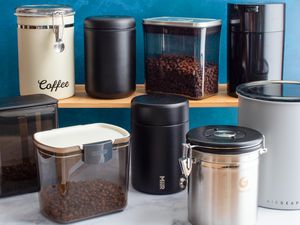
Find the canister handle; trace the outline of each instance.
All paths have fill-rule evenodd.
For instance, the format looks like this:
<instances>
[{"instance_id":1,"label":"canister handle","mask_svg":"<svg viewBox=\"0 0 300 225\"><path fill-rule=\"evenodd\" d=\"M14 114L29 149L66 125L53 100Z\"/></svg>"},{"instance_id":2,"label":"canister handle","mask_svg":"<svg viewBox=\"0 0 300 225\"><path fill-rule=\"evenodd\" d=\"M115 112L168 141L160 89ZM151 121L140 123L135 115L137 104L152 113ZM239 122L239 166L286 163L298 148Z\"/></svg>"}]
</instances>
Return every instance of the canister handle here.
<instances>
[{"instance_id":1,"label":"canister handle","mask_svg":"<svg viewBox=\"0 0 300 225\"><path fill-rule=\"evenodd\" d=\"M54 50L59 53L63 52L65 48L65 44L63 42L64 29L65 25L64 20L64 16L63 12L59 11L54 11L52 15L52 23L53 31L55 35L55 39ZM55 21L55 18L59 16L61 19L61 23L57 25Z\"/></svg>"},{"instance_id":2,"label":"canister handle","mask_svg":"<svg viewBox=\"0 0 300 225\"><path fill-rule=\"evenodd\" d=\"M182 144L183 148L183 155L179 160L181 171L183 175L180 179L179 184L179 185L181 189L185 189L185 188L187 184L187 180L192 170L192 162L193 164L192 157L192 148L195 146L185 143Z\"/></svg>"},{"instance_id":3,"label":"canister handle","mask_svg":"<svg viewBox=\"0 0 300 225\"><path fill-rule=\"evenodd\" d=\"M263 135L262 134L263 138L262 147L259 152L261 156L263 154L264 154L268 152L268 149L266 148L265 141L265 136Z\"/></svg>"}]
</instances>

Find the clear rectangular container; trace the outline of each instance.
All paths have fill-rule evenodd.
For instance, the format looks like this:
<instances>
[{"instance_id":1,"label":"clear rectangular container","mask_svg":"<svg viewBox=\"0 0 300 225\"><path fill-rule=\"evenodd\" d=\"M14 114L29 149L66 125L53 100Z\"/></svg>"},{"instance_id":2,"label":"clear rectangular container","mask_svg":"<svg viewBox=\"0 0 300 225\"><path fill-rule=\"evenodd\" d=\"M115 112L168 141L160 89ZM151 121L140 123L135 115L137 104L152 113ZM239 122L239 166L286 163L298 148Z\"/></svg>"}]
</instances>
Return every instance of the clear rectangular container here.
<instances>
[{"instance_id":1,"label":"clear rectangular container","mask_svg":"<svg viewBox=\"0 0 300 225\"><path fill-rule=\"evenodd\" d=\"M57 127L57 100L42 94L34 95L16 97L0 98L0 197L4 197L38 191L39 187L38 171L37 166L36 153L34 149L32 138L33 134L40 131L52 129Z\"/></svg>"},{"instance_id":2,"label":"clear rectangular container","mask_svg":"<svg viewBox=\"0 0 300 225\"><path fill-rule=\"evenodd\" d=\"M168 17L160 17L156 18L143 19L145 54L145 80L147 93L169 93L181 95L191 99L202 99L213 95L218 92L218 80L219 50L221 26L221 20L196 18Z\"/></svg>"},{"instance_id":3,"label":"clear rectangular container","mask_svg":"<svg viewBox=\"0 0 300 225\"><path fill-rule=\"evenodd\" d=\"M129 142L130 136L127 131L119 127L107 124L90 124L57 129L49 131L34 134L34 143L37 149L40 175L41 188L39 193L40 207L41 212L47 217L52 220L59 223L68 223L111 213L121 211L127 206L127 199L129 176Z\"/></svg>"}]
</instances>

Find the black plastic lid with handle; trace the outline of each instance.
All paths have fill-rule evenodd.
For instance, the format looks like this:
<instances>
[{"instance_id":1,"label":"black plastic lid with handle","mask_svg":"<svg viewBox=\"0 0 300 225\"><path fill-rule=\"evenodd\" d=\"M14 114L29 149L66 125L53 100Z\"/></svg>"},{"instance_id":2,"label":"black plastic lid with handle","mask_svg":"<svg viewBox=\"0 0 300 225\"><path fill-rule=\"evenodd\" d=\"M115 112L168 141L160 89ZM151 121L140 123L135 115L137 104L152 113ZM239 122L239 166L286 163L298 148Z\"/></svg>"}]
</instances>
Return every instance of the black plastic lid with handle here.
<instances>
[{"instance_id":1,"label":"black plastic lid with handle","mask_svg":"<svg viewBox=\"0 0 300 225\"><path fill-rule=\"evenodd\" d=\"M189 104L187 99L183 97L175 95L151 94L149 95L143 95L135 97L132 101L131 106L132 121L140 124L154 126L165 126L181 124L189 121Z\"/></svg>"},{"instance_id":2,"label":"black plastic lid with handle","mask_svg":"<svg viewBox=\"0 0 300 225\"><path fill-rule=\"evenodd\" d=\"M12 97L0 98L0 111L16 109L31 107L34 107L48 105L57 104L58 100L51 97L47 95L41 94L36 94L32 95L20 96Z\"/></svg>"},{"instance_id":3,"label":"black plastic lid with handle","mask_svg":"<svg viewBox=\"0 0 300 225\"><path fill-rule=\"evenodd\" d=\"M296 81L255 81L257 82L252 82L239 85L236 90L236 91L239 96L260 100L278 102L300 102L300 82Z\"/></svg>"},{"instance_id":4,"label":"black plastic lid with handle","mask_svg":"<svg viewBox=\"0 0 300 225\"><path fill-rule=\"evenodd\" d=\"M93 16L86 18L84 22L84 27L88 29L110 30L117 30L130 29L135 28L136 24L135 25L135 20L133 17L127 16Z\"/></svg>"},{"instance_id":5,"label":"black plastic lid with handle","mask_svg":"<svg viewBox=\"0 0 300 225\"><path fill-rule=\"evenodd\" d=\"M255 151L262 148L264 140L263 135L257 131L249 128L237 126L219 125L212 125L210 126L206 126L193 129L188 132L186 136L187 142L188 143L196 147L192 149L198 150L202 152L215 154L228 155L233 155L247 153Z\"/></svg>"}]
</instances>

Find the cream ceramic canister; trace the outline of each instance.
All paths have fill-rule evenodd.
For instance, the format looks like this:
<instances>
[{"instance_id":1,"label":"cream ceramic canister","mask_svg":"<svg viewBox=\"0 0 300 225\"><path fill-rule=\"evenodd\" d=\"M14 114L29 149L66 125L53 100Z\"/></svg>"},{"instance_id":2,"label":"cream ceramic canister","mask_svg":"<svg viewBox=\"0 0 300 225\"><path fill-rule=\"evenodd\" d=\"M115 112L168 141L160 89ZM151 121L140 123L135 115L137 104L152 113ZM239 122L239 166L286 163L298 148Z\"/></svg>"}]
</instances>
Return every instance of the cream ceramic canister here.
<instances>
[{"instance_id":1,"label":"cream ceramic canister","mask_svg":"<svg viewBox=\"0 0 300 225\"><path fill-rule=\"evenodd\" d=\"M68 98L74 95L75 83L74 60L74 11L71 7L63 5L27 5L16 8L16 12L18 27L18 47L19 69L19 76L20 94L25 95L43 93L58 99Z\"/></svg>"}]
</instances>

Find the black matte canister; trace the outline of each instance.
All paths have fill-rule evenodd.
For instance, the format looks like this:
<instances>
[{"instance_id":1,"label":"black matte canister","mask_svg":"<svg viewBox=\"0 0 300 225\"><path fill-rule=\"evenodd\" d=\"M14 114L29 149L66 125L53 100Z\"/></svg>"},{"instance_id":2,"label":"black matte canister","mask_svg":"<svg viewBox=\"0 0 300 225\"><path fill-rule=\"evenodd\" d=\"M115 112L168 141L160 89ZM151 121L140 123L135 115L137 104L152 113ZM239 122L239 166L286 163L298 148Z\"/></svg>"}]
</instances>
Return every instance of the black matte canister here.
<instances>
[{"instance_id":1,"label":"black matte canister","mask_svg":"<svg viewBox=\"0 0 300 225\"><path fill-rule=\"evenodd\" d=\"M180 191L179 182L181 175L178 159L182 156L182 145L185 141L185 136L189 128L189 105L187 99L183 97L172 95L145 95L136 97L132 101L131 117L132 147L132 163L131 168L132 180L132 184L135 189L139 191L151 194L168 194L175 193Z\"/></svg>"},{"instance_id":2,"label":"black matte canister","mask_svg":"<svg viewBox=\"0 0 300 225\"><path fill-rule=\"evenodd\" d=\"M125 16L94 16L85 19L84 28L85 56L85 69L86 91L88 95L97 98L111 99L127 97L133 92L135 91L136 69L136 35L135 22L134 18Z\"/></svg>"}]
</instances>

